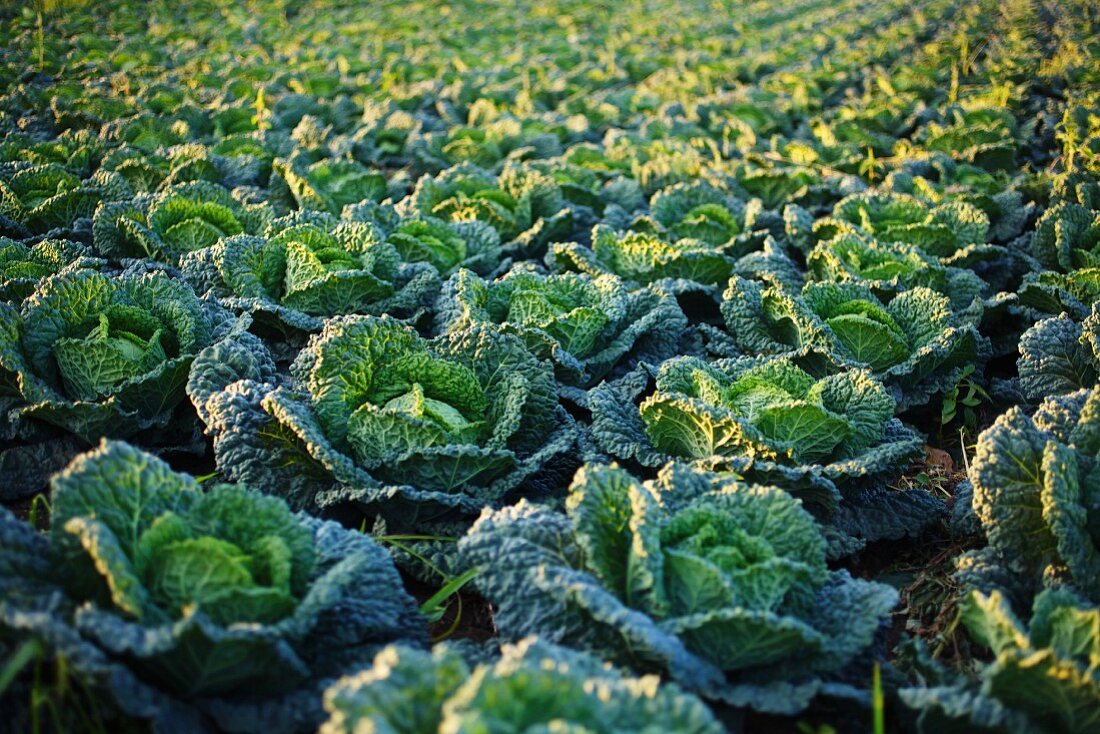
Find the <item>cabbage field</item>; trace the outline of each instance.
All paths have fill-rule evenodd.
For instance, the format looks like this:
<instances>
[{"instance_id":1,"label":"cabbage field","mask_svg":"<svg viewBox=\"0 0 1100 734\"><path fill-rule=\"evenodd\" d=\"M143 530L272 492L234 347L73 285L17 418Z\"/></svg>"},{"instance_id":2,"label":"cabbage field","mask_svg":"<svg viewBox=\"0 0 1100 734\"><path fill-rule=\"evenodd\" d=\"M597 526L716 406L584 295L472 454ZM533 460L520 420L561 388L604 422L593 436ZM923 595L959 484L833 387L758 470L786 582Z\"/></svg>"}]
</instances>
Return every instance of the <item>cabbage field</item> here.
<instances>
[{"instance_id":1,"label":"cabbage field","mask_svg":"<svg viewBox=\"0 0 1100 734\"><path fill-rule=\"evenodd\" d=\"M863 734L1100 734L1100 6L1093 0L404 0L28 0L0 10L0 734Z\"/></svg>"}]
</instances>

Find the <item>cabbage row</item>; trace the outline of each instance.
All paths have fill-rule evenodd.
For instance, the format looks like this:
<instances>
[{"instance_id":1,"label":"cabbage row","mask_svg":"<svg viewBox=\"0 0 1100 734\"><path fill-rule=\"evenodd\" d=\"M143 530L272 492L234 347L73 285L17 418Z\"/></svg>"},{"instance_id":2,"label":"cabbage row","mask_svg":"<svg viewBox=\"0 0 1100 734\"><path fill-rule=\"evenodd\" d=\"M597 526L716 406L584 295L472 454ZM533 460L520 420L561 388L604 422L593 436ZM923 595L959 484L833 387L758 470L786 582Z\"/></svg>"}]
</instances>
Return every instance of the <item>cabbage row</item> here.
<instances>
[{"instance_id":1,"label":"cabbage row","mask_svg":"<svg viewBox=\"0 0 1100 734\"><path fill-rule=\"evenodd\" d=\"M677 732L868 730L884 706L891 730L1085 734L1100 730L1100 68L1100 13L1085 0L809 2L794 9L758 0L624 4L567 0L538 4L283 1L86 4L73 0L0 10L0 657L0 706L13 731L190 733ZM913 561L943 588L950 631L924 629L913 580L900 578Z\"/></svg>"}]
</instances>

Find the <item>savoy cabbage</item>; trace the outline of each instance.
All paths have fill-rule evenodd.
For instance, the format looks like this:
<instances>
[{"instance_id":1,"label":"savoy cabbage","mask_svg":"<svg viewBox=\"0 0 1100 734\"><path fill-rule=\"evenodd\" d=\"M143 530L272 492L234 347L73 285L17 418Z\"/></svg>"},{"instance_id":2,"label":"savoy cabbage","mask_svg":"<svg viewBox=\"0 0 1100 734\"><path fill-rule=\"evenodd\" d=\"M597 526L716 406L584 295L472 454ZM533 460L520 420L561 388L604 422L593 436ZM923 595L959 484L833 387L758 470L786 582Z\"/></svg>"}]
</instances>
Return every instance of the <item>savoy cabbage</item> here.
<instances>
[{"instance_id":1,"label":"savoy cabbage","mask_svg":"<svg viewBox=\"0 0 1100 734\"><path fill-rule=\"evenodd\" d=\"M650 389L644 369L618 384L598 387L591 394L593 439L605 452L621 460L633 460L647 466L659 466L672 459L689 460L707 468L732 470L759 481L776 484L802 495L810 504L834 508L843 490L875 485L917 454L922 442L916 433L894 418L895 404L888 391L866 371L850 370L819 379L784 359L748 357L707 362L697 357L677 357L662 363Z\"/></svg>"},{"instance_id":2,"label":"savoy cabbage","mask_svg":"<svg viewBox=\"0 0 1100 734\"><path fill-rule=\"evenodd\" d=\"M1072 186L1065 199L1056 202L1046 210L1036 223L1031 242L1031 252L1044 268L1070 273L1079 268L1094 268L1100 265L1100 194L1096 190L1097 184Z\"/></svg>"},{"instance_id":3,"label":"savoy cabbage","mask_svg":"<svg viewBox=\"0 0 1100 734\"><path fill-rule=\"evenodd\" d=\"M639 361L658 362L677 354L686 338L687 321L672 295L654 286L632 290L614 275L593 276L572 273L544 276L529 268L517 267L496 280L486 281L466 269L458 272L446 285L436 308L436 319L442 331L451 331L479 323L500 324L508 331L517 334L536 356L553 360L559 379L566 384L587 387L632 369Z\"/></svg>"},{"instance_id":4,"label":"savoy cabbage","mask_svg":"<svg viewBox=\"0 0 1100 734\"><path fill-rule=\"evenodd\" d=\"M456 731L503 731L526 733L563 730L617 734L680 732L684 734L719 734L724 730L703 703L673 684L662 684L656 676L635 677L626 675L588 655L530 637L514 645L504 645L500 660L471 668L455 650L443 644L430 653L405 646L389 646L377 655L373 667L338 681L325 692L325 706L330 715L318 734L352 734L365 731L397 731L419 734Z\"/></svg>"},{"instance_id":5,"label":"savoy cabbage","mask_svg":"<svg viewBox=\"0 0 1100 734\"><path fill-rule=\"evenodd\" d=\"M368 537L290 510L283 501L238 485L216 485L204 491L192 477L173 471L166 463L125 443L106 441L96 450L77 458L66 471L54 476L49 535L42 537L5 511L2 517L4 581L9 587L0 606L0 629L17 638L36 638L66 660L76 677L132 716L151 720L158 732L253 731L293 732L317 725L322 717L320 695L327 682L368 662L377 650L392 641L422 646L426 641L425 624L386 551Z\"/></svg>"},{"instance_id":6,"label":"savoy cabbage","mask_svg":"<svg viewBox=\"0 0 1100 734\"><path fill-rule=\"evenodd\" d=\"M464 561L479 569L476 584L497 608L496 623L507 640L534 634L645 670L662 671L676 682L709 698L771 712L793 713L803 709L825 684L823 677L842 668L868 646L896 598L896 592L880 584L857 580L826 567L826 542L811 515L793 497L776 488L744 485L731 480L716 483L705 475L674 466L659 484L642 484L618 467L588 466L577 472L564 515L523 503L496 512L486 510L458 547Z\"/></svg>"},{"instance_id":7,"label":"savoy cabbage","mask_svg":"<svg viewBox=\"0 0 1100 734\"><path fill-rule=\"evenodd\" d=\"M1043 585L1058 581L1071 584L1086 598L1100 601L1100 513L1097 509L1097 475L1100 452L1096 429L1100 414L1100 390L1086 389L1047 398L1031 417L1018 407L1012 407L979 436L969 473L973 487L973 507L984 528L989 546L962 556L959 561L961 578L979 589L1000 588L1021 601Z\"/></svg>"},{"instance_id":8,"label":"savoy cabbage","mask_svg":"<svg viewBox=\"0 0 1100 734\"><path fill-rule=\"evenodd\" d=\"M189 390L213 437L219 463L231 478L273 489L299 507L353 501L400 524L419 526L444 516L476 514L484 505L497 505L569 451L577 440L574 421L558 404L552 366L531 354L517 336L481 324L428 340L392 317L349 316L330 319L293 363L289 383L277 386L269 369L249 353L236 363L213 351L193 371ZM240 366L238 382L221 374Z\"/></svg>"},{"instance_id":9,"label":"savoy cabbage","mask_svg":"<svg viewBox=\"0 0 1100 734\"><path fill-rule=\"evenodd\" d=\"M472 164L463 163L452 167L434 177L424 176L418 181L415 189L399 206L401 213L428 216L451 222L478 221L486 223L495 229L509 253L524 254L537 253L553 240L568 235L572 228L572 211L566 204L560 187L554 179L534 169L517 164L507 165L497 177Z\"/></svg>"},{"instance_id":10,"label":"savoy cabbage","mask_svg":"<svg viewBox=\"0 0 1100 734\"><path fill-rule=\"evenodd\" d=\"M272 220L261 236L239 235L223 238L210 247L188 253L180 261L181 270L198 291L214 295L229 310L250 313L255 323L277 333L290 334L320 331L325 317L355 313L390 313L396 316L413 317L426 307L439 291L439 277L429 264L404 262L398 250L370 223L343 222L328 214L307 212Z\"/></svg>"},{"instance_id":11,"label":"savoy cabbage","mask_svg":"<svg viewBox=\"0 0 1100 734\"><path fill-rule=\"evenodd\" d=\"M90 218L102 201L117 200L129 194L129 188L121 178L107 173L85 180L55 162L21 167L6 176L0 176L0 214L21 225L30 233L42 234L55 231L72 229L79 221Z\"/></svg>"},{"instance_id":12,"label":"savoy cabbage","mask_svg":"<svg viewBox=\"0 0 1100 734\"><path fill-rule=\"evenodd\" d=\"M112 259L133 258L148 258L174 264L187 253L214 245L222 238L240 234L257 234L273 216L270 206L245 204L236 200L226 188L208 181L198 180L171 185L152 194L135 197L130 201L103 202L96 208L93 223L94 246L98 253Z\"/></svg>"},{"instance_id":13,"label":"savoy cabbage","mask_svg":"<svg viewBox=\"0 0 1100 734\"><path fill-rule=\"evenodd\" d=\"M977 681L959 680L934 667L922 687L903 688L899 693L903 702L921 713L918 720L920 732L1020 732L1026 734L1083 734L1096 730L1100 723L1100 610L1065 589L1045 590L1035 597L1030 621L1025 625L1017 618L1005 597L997 590L987 595L975 591L963 602L962 621L974 639L993 651L993 661L980 665Z\"/></svg>"},{"instance_id":14,"label":"savoy cabbage","mask_svg":"<svg viewBox=\"0 0 1100 734\"><path fill-rule=\"evenodd\" d=\"M655 193L650 201L650 212L660 231L673 241L688 239L699 240L713 247L721 247L725 253L735 257L760 248L768 231L757 226L757 220L762 218L763 206L758 198L744 202L705 182L677 184Z\"/></svg>"},{"instance_id":15,"label":"savoy cabbage","mask_svg":"<svg viewBox=\"0 0 1100 734\"><path fill-rule=\"evenodd\" d=\"M949 297L921 285L880 298L867 282L808 282L799 292L780 285L770 285L734 276L724 294L721 308L729 338L718 343L720 353L728 341L725 351L746 354L782 355L814 369L867 368L887 387L898 404L898 411L926 404L936 394L954 386L963 367L988 358L991 347L969 315L954 312Z\"/></svg>"},{"instance_id":16,"label":"savoy cabbage","mask_svg":"<svg viewBox=\"0 0 1100 734\"><path fill-rule=\"evenodd\" d=\"M831 217L819 220L813 224L815 235L821 239L828 239L838 234L857 232L885 242L901 242L909 244L938 259L945 265L967 266L987 260L998 259L1004 255L1004 248L988 243L990 224L988 215L975 205L960 200L948 201L932 206L911 195L889 192L874 193L864 192L846 197L835 205Z\"/></svg>"},{"instance_id":17,"label":"savoy cabbage","mask_svg":"<svg viewBox=\"0 0 1100 734\"><path fill-rule=\"evenodd\" d=\"M307 164L298 158L284 159L274 160L273 169L283 180L297 206L302 209L319 211L339 215L345 206L367 201L380 201L387 196L387 183L385 177L379 173L368 169L355 160L319 160Z\"/></svg>"},{"instance_id":18,"label":"savoy cabbage","mask_svg":"<svg viewBox=\"0 0 1100 734\"><path fill-rule=\"evenodd\" d=\"M118 274L85 269L68 269L45 279L19 309L0 302L0 407L3 411L0 436L19 441L5 451L39 456L57 470L55 462L44 458L65 443L88 446L103 437L132 438L147 446L189 448L197 438L197 420L184 390L194 358L204 348L240 338L241 328L226 310L200 298L184 283L164 272L138 264ZM9 482L23 484L35 492L31 478L40 472L31 461L18 460L18 466L4 462Z\"/></svg>"},{"instance_id":19,"label":"savoy cabbage","mask_svg":"<svg viewBox=\"0 0 1100 734\"><path fill-rule=\"evenodd\" d=\"M18 306L35 291L41 281L64 270L86 268L94 268L98 263L89 249L78 243L62 239L44 239L32 245L6 238L0 238L0 301Z\"/></svg>"},{"instance_id":20,"label":"savoy cabbage","mask_svg":"<svg viewBox=\"0 0 1100 734\"><path fill-rule=\"evenodd\" d=\"M815 280L867 285L878 298L887 298L915 287L924 287L948 297L954 311L961 311L973 306L974 300L982 297L989 288L973 271L962 268L945 266L916 246L902 242L883 242L855 233L847 233L819 243L808 255L806 267Z\"/></svg>"},{"instance_id":21,"label":"savoy cabbage","mask_svg":"<svg viewBox=\"0 0 1100 734\"><path fill-rule=\"evenodd\" d=\"M793 269L786 257L777 251L771 239L761 238L759 246L745 252L744 241L736 237L718 243L696 238L669 239L658 229L644 227L631 231L619 231L605 224L593 227L590 248L574 242L554 243L545 258L554 271L617 275L632 286L655 284L673 292L715 289L726 282L733 274L752 271L763 256L767 265L778 271L781 277L792 278L786 271Z\"/></svg>"},{"instance_id":22,"label":"savoy cabbage","mask_svg":"<svg viewBox=\"0 0 1100 734\"><path fill-rule=\"evenodd\" d=\"M1100 372L1100 305L1094 305L1089 315L1082 320L1073 319L1066 313L1039 321L1022 334L1019 341L1019 357L1017 361L1018 381L1023 394L1031 401L1038 402L1049 396L1060 395L1095 386Z\"/></svg>"}]
</instances>

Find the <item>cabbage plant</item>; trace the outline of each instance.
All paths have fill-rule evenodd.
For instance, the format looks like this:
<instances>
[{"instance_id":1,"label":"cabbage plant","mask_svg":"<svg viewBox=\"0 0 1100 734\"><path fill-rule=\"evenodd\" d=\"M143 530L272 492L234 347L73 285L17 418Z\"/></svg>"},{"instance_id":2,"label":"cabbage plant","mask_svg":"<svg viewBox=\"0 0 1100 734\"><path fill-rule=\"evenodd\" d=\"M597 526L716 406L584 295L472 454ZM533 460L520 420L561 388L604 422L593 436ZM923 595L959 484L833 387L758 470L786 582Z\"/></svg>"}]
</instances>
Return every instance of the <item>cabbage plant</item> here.
<instances>
[{"instance_id":1,"label":"cabbage plant","mask_svg":"<svg viewBox=\"0 0 1100 734\"><path fill-rule=\"evenodd\" d=\"M727 704L788 715L802 710L821 688L824 676L843 668L869 644L895 602L897 593L887 586L853 579L844 571L830 571L826 564L826 542L812 517L793 497L774 487L751 487L728 480L717 487L703 475L682 470L663 485L643 484L618 467L585 466L573 481L565 515L524 503L495 512L486 511L459 545L463 560L479 570L475 583L497 609L495 620L502 635L511 640L531 634L631 665L634 669L660 672L692 691Z\"/></svg>"},{"instance_id":2,"label":"cabbage plant","mask_svg":"<svg viewBox=\"0 0 1100 734\"><path fill-rule=\"evenodd\" d=\"M829 239L838 234L855 231L885 242L903 242L917 247L927 254L937 258L945 265L970 266L983 261L1002 258L1005 248L987 243L990 227L988 215L978 207L965 201L953 200L932 206L911 195L886 191L853 194L836 203L831 216L814 223L814 231L819 239Z\"/></svg>"},{"instance_id":3,"label":"cabbage plant","mask_svg":"<svg viewBox=\"0 0 1100 734\"><path fill-rule=\"evenodd\" d=\"M0 300L17 306L34 292L41 281L64 270L95 266L96 262L88 248L73 241L61 239L44 239L32 245L6 238L0 238Z\"/></svg>"},{"instance_id":4,"label":"cabbage plant","mask_svg":"<svg viewBox=\"0 0 1100 734\"><path fill-rule=\"evenodd\" d=\"M569 136L569 130L552 117L545 122L533 116L519 119L509 116L502 116L497 119L467 126L454 126L444 131L420 133L413 140L411 153L419 169L435 173L460 163L471 163L491 170L506 161L550 158L561 154L562 138Z\"/></svg>"},{"instance_id":5,"label":"cabbage plant","mask_svg":"<svg viewBox=\"0 0 1100 734\"><path fill-rule=\"evenodd\" d=\"M1072 272L1078 268L1095 268L1100 266L1100 209L1072 200L1058 201L1047 209L1039 219L1032 237L1031 251L1044 267L1059 271Z\"/></svg>"},{"instance_id":6,"label":"cabbage plant","mask_svg":"<svg viewBox=\"0 0 1100 734\"><path fill-rule=\"evenodd\" d=\"M541 251L550 242L568 235L572 228L572 212L566 204L560 187L554 179L534 169L515 164L506 166L497 177L472 164L464 163L452 167L436 176L424 176L418 181L414 190L400 205L401 213L409 215L416 213L452 222L478 221L486 223L495 229L509 253L529 255Z\"/></svg>"},{"instance_id":7,"label":"cabbage plant","mask_svg":"<svg viewBox=\"0 0 1100 734\"><path fill-rule=\"evenodd\" d=\"M1033 319L1056 316L1064 312L1077 319L1083 319L1089 315L1092 305L1100 301L1100 267L1081 267L1065 273L1049 270L1032 271L1025 275L1019 289L1019 302L1028 309L1029 313Z\"/></svg>"},{"instance_id":8,"label":"cabbage plant","mask_svg":"<svg viewBox=\"0 0 1100 734\"><path fill-rule=\"evenodd\" d=\"M926 404L936 393L952 388L964 366L987 359L991 348L987 339L979 333L970 314L953 312L949 297L921 285L880 299L867 284L856 282L811 282L798 292L780 285L771 286L735 276L724 293L721 308L734 353L780 355L809 363L820 369L823 362L836 368L868 368L889 388L901 410Z\"/></svg>"},{"instance_id":9,"label":"cabbage plant","mask_svg":"<svg viewBox=\"0 0 1100 734\"><path fill-rule=\"evenodd\" d=\"M721 248L724 253L736 257L757 249L762 245L767 232L756 227L756 222L762 213L762 204L758 198L745 202L705 182L675 184L654 194L650 202L651 216L664 230L670 240L692 239L701 241L712 247Z\"/></svg>"},{"instance_id":10,"label":"cabbage plant","mask_svg":"<svg viewBox=\"0 0 1100 734\"><path fill-rule=\"evenodd\" d=\"M368 223L379 229L405 262L430 264L443 277L448 277L461 268L468 269L482 275L496 273L512 262L504 255L499 234L493 227L483 221L475 220L453 222L417 213L403 217L393 205L368 202L346 208L342 219Z\"/></svg>"},{"instance_id":11,"label":"cabbage plant","mask_svg":"<svg viewBox=\"0 0 1100 734\"><path fill-rule=\"evenodd\" d=\"M402 219L387 233L387 240L407 262L424 262L430 264L441 276L447 277L462 267L481 274L487 274L497 270L501 266L502 258L499 234L491 227L477 220L465 222L448 222L427 216Z\"/></svg>"},{"instance_id":12,"label":"cabbage plant","mask_svg":"<svg viewBox=\"0 0 1100 734\"><path fill-rule=\"evenodd\" d=\"M697 221L697 234L714 241L685 236L678 238L650 217L637 217L628 226L603 223L593 226L590 245L573 242L555 243L549 250L544 261L554 272L579 272L593 275L615 274L632 287L655 284L678 295L693 292L703 293L717 299L719 287L735 274L789 284L804 282L803 273L781 245L762 229L743 233L721 241L722 234L702 221ZM710 214L699 214L704 220Z\"/></svg>"},{"instance_id":13,"label":"cabbage plant","mask_svg":"<svg viewBox=\"0 0 1100 734\"><path fill-rule=\"evenodd\" d=\"M620 385L597 388L592 395L593 437L610 455L656 467L671 459L692 460L711 467L732 467L789 488L824 487L831 496L837 484L893 473L921 444L916 434L893 418L895 405L887 390L866 371L850 370L818 379L784 359L740 358L708 362L695 357L677 357L662 363L651 388L641 379L626 380Z\"/></svg>"},{"instance_id":14,"label":"cabbage plant","mask_svg":"<svg viewBox=\"0 0 1100 734\"><path fill-rule=\"evenodd\" d=\"M841 283L865 284L878 298L887 300L895 295L916 287L926 288L948 297L953 311L957 312L975 308L974 300L981 298L989 287L975 272L964 268L944 266L935 258L914 245L901 242L883 242L855 233L847 233L817 244L807 257L807 269L814 280Z\"/></svg>"},{"instance_id":15,"label":"cabbage plant","mask_svg":"<svg viewBox=\"0 0 1100 734\"><path fill-rule=\"evenodd\" d=\"M353 501L399 525L417 526L444 517L460 516L500 503L572 448L576 437L572 419L558 405L552 366L529 353L519 338L481 324L426 341L412 328L390 317L347 316L330 319L291 365L291 380L277 387L264 370L243 371L237 383L223 376L253 357L234 360L211 350L193 370L189 391L213 436L218 463L233 478L280 493L299 507Z\"/></svg>"},{"instance_id":16,"label":"cabbage plant","mask_svg":"<svg viewBox=\"0 0 1100 734\"><path fill-rule=\"evenodd\" d=\"M92 443L102 436L125 438L138 435L154 445L159 440L186 441L188 432L187 416L194 420L183 389L196 353L220 340L234 338L233 321L225 310L199 298L188 286L164 272L137 266L114 276L91 270L68 270L45 280L19 311L0 303L0 376L0 395L17 430L32 430L32 424L47 424ZM184 419L184 435L168 438L169 427L175 417Z\"/></svg>"},{"instance_id":17,"label":"cabbage plant","mask_svg":"<svg viewBox=\"0 0 1100 734\"><path fill-rule=\"evenodd\" d=\"M93 224L94 246L98 253L113 259L132 258L148 258L174 264L187 253L212 246L222 238L242 234L258 234L272 217L270 207L263 205L247 205L237 201L225 187L203 180L171 185L151 195L139 196L127 201L104 203L96 209Z\"/></svg>"},{"instance_id":18,"label":"cabbage plant","mask_svg":"<svg viewBox=\"0 0 1100 734\"><path fill-rule=\"evenodd\" d=\"M1000 588L1021 602L1042 585L1057 582L1071 584L1084 597L1100 602L1100 516L1096 491L1100 452L1096 428L1100 406L1100 390L1090 389L1047 398L1032 417L1013 406L979 436L970 467L974 508L989 541L986 548L963 555L959 562L961 578L980 589Z\"/></svg>"},{"instance_id":19,"label":"cabbage plant","mask_svg":"<svg viewBox=\"0 0 1100 734\"><path fill-rule=\"evenodd\" d=\"M1013 177L1005 172L990 172L966 163L958 163L939 153L930 152L909 163L909 170L900 169L889 174L883 184L896 192L916 196L934 205L956 201L976 206L984 212L990 221L989 241L1009 243L1021 234L1034 212L1035 204L1025 199L1024 192L1014 186Z\"/></svg>"},{"instance_id":20,"label":"cabbage plant","mask_svg":"<svg viewBox=\"0 0 1100 734\"><path fill-rule=\"evenodd\" d=\"M360 222L342 222L328 214L300 213L271 221L261 236L237 235L221 239L211 247L192 252L181 259L180 268L198 291L214 294L227 309L250 313L258 324L286 333L319 331L326 317L355 313L388 313L408 317L417 315L438 293L440 279L430 264L406 264L397 249L372 225Z\"/></svg>"},{"instance_id":21,"label":"cabbage plant","mask_svg":"<svg viewBox=\"0 0 1100 734\"><path fill-rule=\"evenodd\" d=\"M121 197L129 193L123 181L105 175L85 180L55 163L23 167L0 177L0 214L25 227L28 232L40 234L56 229L70 229L78 220L91 217L100 203Z\"/></svg>"},{"instance_id":22,"label":"cabbage plant","mask_svg":"<svg viewBox=\"0 0 1100 734\"><path fill-rule=\"evenodd\" d=\"M845 555L865 541L917 535L945 512L943 502L922 489L894 489L887 486L920 452L923 441L917 433L894 418L894 402L887 390L866 371L849 370L818 379L783 358L741 358L708 362L695 357L677 357L663 363L652 381L644 368L612 384L602 385L590 391L591 435L596 446L613 458L655 468L671 460L687 461L699 468L739 474L748 480L780 486L794 494L830 524L831 541L844 542L830 549L830 555Z\"/></svg>"},{"instance_id":23,"label":"cabbage plant","mask_svg":"<svg viewBox=\"0 0 1100 734\"><path fill-rule=\"evenodd\" d=\"M387 184L384 176L365 167L356 161L343 159L325 159L306 164L297 158L281 159L274 160L273 169L285 183L298 207L339 215L345 206L357 204L364 201L379 201L385 198L387 193Z\"/></svg>"},{"instance_id":24,"label":"cabbage plant","mask_svg":"<svg viewBox=\"0 0 1100 734\"><path fill-rule=\"evenodd\" d=\"M700 700L673 684L663 684L654 676L634 677L607 666L597 658L531 637L512 645L503 645L500 660L471 667L455 650L443 644L430 653L405 646L390 646L378 654L372 667L340 680L325 692L325 707L330 715L318 734L352 734L365 731L398 731L421 734L456 731L504 731L533 734L545 731L605 732L609 734L646 733L720 734L724 729Z\"/></svg>"},{"instance_id":25,"label":"cabbage plant","mask_svg":"<svg viewBox=\"0 0 1100 734\"><path fill-rule=\"evenodd\" d=\"M132 717L151 720L155 730L168 732L247 731L295 732L317 726L322 718L320 693L330 681L367 663L383 645L400 641L414 646L426 644L425 624L386 551L367 536L303 514L294 514L283 501L241 486L222 484L203 489L195 479L124 443L106 441L96 450L81 456L54 478L49 534L41 537L5 511L0 518L1 533L11 541L2 548L6 582L13 586L0 603L0 628L17 639L35 639L62 659L76 679ZM32 579L19 576L40 558L49 560L49 572ZM33 587L39 592L29 597L20 591Z\"/></svg>"},{"instance_id":26,"label":"cabbage plant","mask_svg":"<svg viewBox=\"0 0 1100 734\"><path fill-rule=\"evenodd\" d=\"M848 174L823 172L821 168L802 165L760 165L761 160L738 165L735 174L737 187L742 191L745 198L760 198L767 209L776 210L785 204L797 206L816 211L827 211L840 197L865 190L866 186L858 177Z\"/></svg>"},{"instance_id":27,"label":"cabbage plant","mask_svg":"<svg viewBox=\"0 0 1100 734\"><path fill-rule=\"evenodd\" d=\"M1022 334L1019 340L1019 355L1017 366L1019 387L1027 399L1037 403L1047 397L1071 393L1083 388L1095 387L1100 377L1100 304L1095 304L1087 317L1080 320L1072 318L1066 313L1039 321Z\"/></svg>"},{"instance_id":28,"label":"cabbage plant","mask_svg":"<svg viewBox=\"0 0 1100 734\"><path fill-rule=\"evenodd\" d=\"M632 368L640 361L659 362L678 353L688 323L672 295L652 286L631 291L617 276L567 273L547 276L519 266L496 280L484 280L468 270L459 271L447 284L437 306L437 321L443 330L451 331L480 323L498 324L518 335L536 356L553 360L560 380L570 385L588 387Z\"/></svg>"},{"instance_id":29,"label":"cabbage plant","mask_svg":"<svg viewBox=\"0 0 1100 734\"><path fill-rule=\"evenodd\" d=\"M963 603L962 621L972 637L994 654L991 662L978 664L977 681L956 678L936 669L921 687L903 688L900 692L901 701L920 712L918 723L921 733L1007 731L1034 734L1085 734L1100 728L1100 613L1095 606L1064 589L1043 591L1035 598L1029 623L1025 624L1016 616L1004 595L996 591L987 595L974 591Z\"/></svg>"},{"instance_id":30,"label":"cabbage plant","mask_svg":"<svg viewBox=\"0 0 1100 734\"><path fill-rule=\"evenodd\" d=\"M585 144L579 144L570 148L570 153L550 159L530 161L527 166L548 175L558 183L565 198L574 208L574 224L579 228L583 225L586 230L599 219L618 221L625 227L632 219L631 214L645 209L646 198L638 182L614 168L604 169L598 166L588 167L577 161L585 150L596 156L600 155Z\"/></svg>"},{"instance_id":31,"label":"cabbage plant","mask_svg":"<svg viewBox=\"0 0 1100 734\"><path fill-rule=\"evenodd\" d=\"M727 281L735 271L736 259L725 251L723 245L713 245L703 240L688 238L670 241L654 233L642 231L620 232L601 224L593 228L590 248L576 243L555 243L547 254L547 262L554 270L580 272L596 275L607 273L617 275L628 283L642 285L665 281L675 288L677 282L684 284L679 289L692 288L692 284L715 286Z\"/></svg>"}]
</instances>

